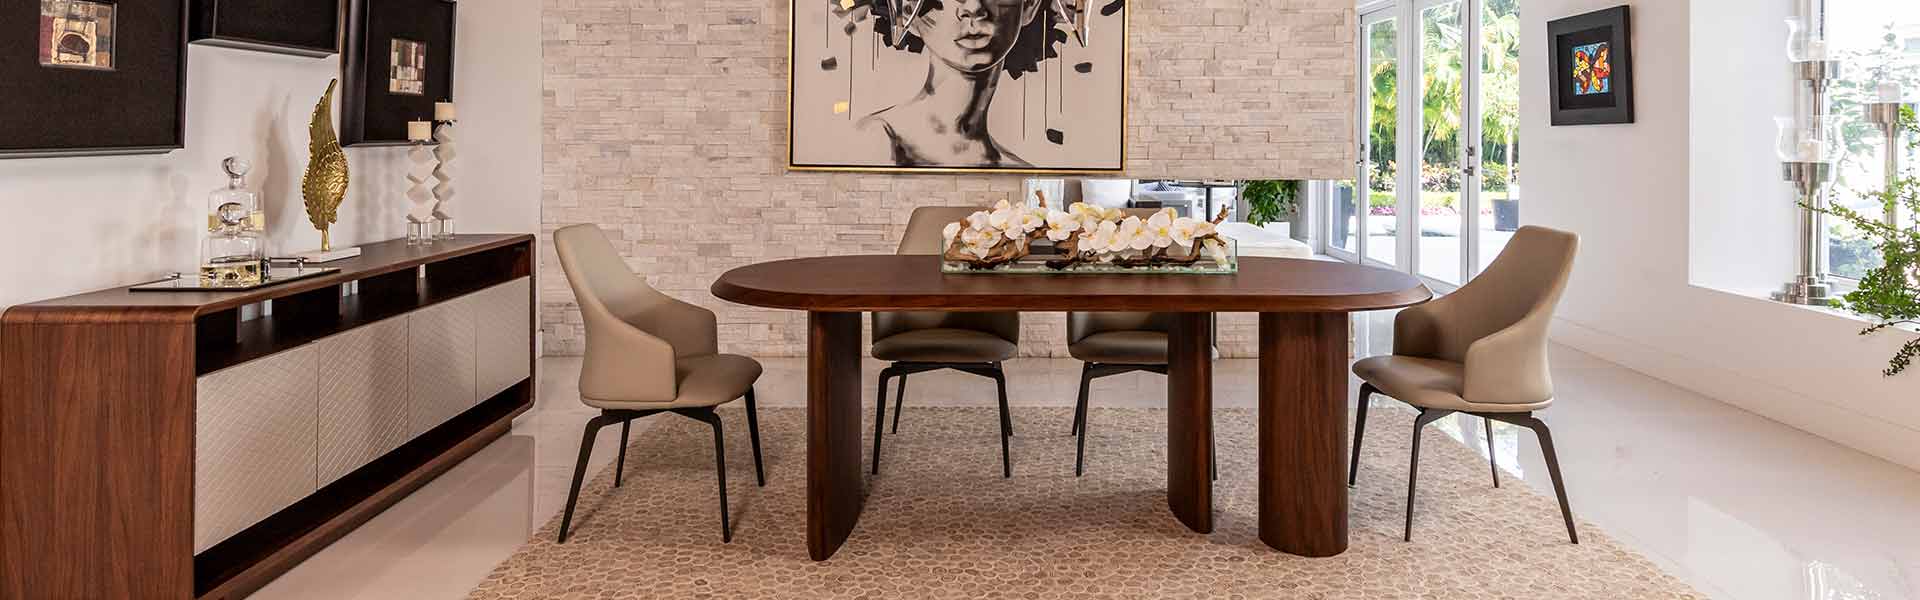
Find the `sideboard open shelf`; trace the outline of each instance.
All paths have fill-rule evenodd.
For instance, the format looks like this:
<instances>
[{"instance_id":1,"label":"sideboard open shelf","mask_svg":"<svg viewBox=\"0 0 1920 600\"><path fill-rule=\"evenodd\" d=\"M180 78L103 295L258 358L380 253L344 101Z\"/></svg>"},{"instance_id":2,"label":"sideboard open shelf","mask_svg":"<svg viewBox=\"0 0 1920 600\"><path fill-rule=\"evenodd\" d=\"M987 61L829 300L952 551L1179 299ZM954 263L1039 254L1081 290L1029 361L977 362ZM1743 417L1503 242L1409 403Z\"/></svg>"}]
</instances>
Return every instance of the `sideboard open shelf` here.
<instances>
[{"instance_id":1,"label":"sideboard open shelf","mask_svg":"<svg viewBox=\"0 0 1920 600\"><path fill-rule=\"evenodd\" d=\"M327 264L340 272L246 292L135 293L118 288L9 308L0 319L0 564L0 597L229 598L248 594L499 437L534 401L534 238L529 235L463 235L421 247L394 241L364 245L359 257Z\"/></svg>"}]
</instances>

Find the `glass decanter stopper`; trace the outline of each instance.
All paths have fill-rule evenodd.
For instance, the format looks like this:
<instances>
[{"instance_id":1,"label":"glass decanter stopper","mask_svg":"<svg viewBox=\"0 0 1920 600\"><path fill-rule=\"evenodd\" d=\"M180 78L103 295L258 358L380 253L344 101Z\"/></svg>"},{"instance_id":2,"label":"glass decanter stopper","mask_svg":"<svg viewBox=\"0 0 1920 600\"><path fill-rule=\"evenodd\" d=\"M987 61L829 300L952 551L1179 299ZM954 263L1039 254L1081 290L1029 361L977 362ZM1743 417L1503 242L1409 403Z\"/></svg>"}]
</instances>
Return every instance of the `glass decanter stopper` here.
<instances>
[{"instance_id":1,"label":"glass decanter stopper","mask_svg":"<svg viewBox=\"0 0 1920 600\"><path fill-rule=\"evenodd\" d=\"M258 194L246 188L245 176L251 169L250 163L237 157L228 157L222 161L222 168L229 178L228 184L224 187L214 190L209 196L209 213L208 230L213 233L221 228L223 222L221 214L230 205L235 205L246 214L241 224L245 232L254 235L263 234L266 228L264 211Z\"/></svg>"}]
</instances>

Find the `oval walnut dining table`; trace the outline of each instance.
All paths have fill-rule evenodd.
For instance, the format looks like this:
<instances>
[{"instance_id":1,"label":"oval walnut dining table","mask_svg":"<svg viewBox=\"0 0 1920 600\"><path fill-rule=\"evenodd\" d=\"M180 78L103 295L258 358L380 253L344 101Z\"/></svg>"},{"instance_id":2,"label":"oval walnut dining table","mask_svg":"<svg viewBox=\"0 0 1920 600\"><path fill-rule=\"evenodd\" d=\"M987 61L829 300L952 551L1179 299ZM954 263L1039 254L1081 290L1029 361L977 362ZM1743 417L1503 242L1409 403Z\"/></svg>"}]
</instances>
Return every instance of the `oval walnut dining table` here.
<instances>
[{"instance_id":1,"label":"oval walnut dining table","mask_svg":"<svg viewBox=\"0 0 1920 600\"><path fill-rule=\"evenodd\" d=\"M1212 484L1209 469L1212 441L1212 318L1218 312L1259 312L1258 481L1259 536L1268 546L1297 555L1319 557L1341 554L1348 546L1348 501L1345 472L1349 312L1405 307L1431 300L1431 292L1413 276L1389 270L1330 261L1241 257L1238 274L943 274L937 256L861 255L784 260L744 266L725 273L711 286L715 297L742 305L808 311L808 548L813 560L827 560L842 546L857 522L865 501L861 438L861 313L875 311L1142 311L1179 313L1170 337L1168 376L1168 504L1175 517L1194 532L1209 533L1213 529Z\"/></svg>"}]
</instances>

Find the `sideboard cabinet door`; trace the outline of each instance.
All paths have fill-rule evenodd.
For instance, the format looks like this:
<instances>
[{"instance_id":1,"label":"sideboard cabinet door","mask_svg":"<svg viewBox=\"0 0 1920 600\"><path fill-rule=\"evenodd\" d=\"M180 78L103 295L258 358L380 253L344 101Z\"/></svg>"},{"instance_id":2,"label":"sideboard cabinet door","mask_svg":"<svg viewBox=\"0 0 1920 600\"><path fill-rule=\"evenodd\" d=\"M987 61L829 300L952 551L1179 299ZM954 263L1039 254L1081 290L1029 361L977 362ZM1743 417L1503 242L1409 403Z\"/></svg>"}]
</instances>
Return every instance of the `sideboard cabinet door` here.
<instances>
[{"instance_id":1,"label":"sideboard cabinet door","mask_svg":"<svg viewBox=\"0 0 1920 600\"><path fill-rule=\"evenodd\" d=\"M409 319L402 315L317 341L319 369L318 426L319 486L325 486L407 442L415 435L410 413L409 344Z\"/></svg>"},{"instance_id":2,"label":"sideboard cabinet door","mask_svg":"<svg viewBox=\"0 0 1920 600\"><path fill-rule=\"evenodd\" d=\"M194 550L196 554L307 496L317 489L316 418L317 353L311 344L238 365L200 377L197 382L195 455Z\"/></svg>"},{"instance_id":3,"label":"sideboard cabinet door","mask_svg":"<svg viewBox=\"0 0 1920 600\"><path fill-rule=\"evenodd\" d=\"M484 290L476 296L477 314L477 388L476 403L484 401L530 377L531 343L531 318L530 279L522 278Z\"/></svg>"},{"instance_id":4,"label":"sideboard cabinet door","mask_svg":"<svg viewBox=\"0 0 1920 600\"><path fill-rule=\"evenodd\" d=\"M464 412L474 404L475 387L475 296L470 294L410 313L410 361L412 434L417 435L435 427Z\"/></svg>"}]
</instances>

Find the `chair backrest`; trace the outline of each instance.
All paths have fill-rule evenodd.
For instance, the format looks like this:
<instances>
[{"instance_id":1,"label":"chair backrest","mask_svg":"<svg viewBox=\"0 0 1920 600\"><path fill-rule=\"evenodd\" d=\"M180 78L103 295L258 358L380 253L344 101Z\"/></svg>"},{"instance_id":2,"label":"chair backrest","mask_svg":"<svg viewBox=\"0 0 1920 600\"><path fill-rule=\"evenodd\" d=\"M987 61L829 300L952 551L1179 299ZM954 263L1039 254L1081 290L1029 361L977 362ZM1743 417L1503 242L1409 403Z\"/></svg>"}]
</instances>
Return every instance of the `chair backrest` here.
<instances>
[{"instance_id":1,"label":"chair backrest","mask_svg":"<svg viewBox=\"0 0 1920 600\"><path fill-rule=\"evenodd\" d=\"M1100 333L1116 331L1150 331L1170 333L1173 325L1173 313L1132 312L1068 312L1067 317L1068 344L1077 343L1089 336Z\"/></svg>"},{"instance_id":2,"label":"chair backrest","mask_svg":"<svg viewBox=\"0 0 1920 600\"><path fill-rule=\"evenodd\" d=\"M599 227L589 224L567 226L555 231L553 237L561 265L590 328L597 313L614 318L641 313L655 304L667 301L667 297L649 286L644 279L634 274Z\"/></svg>"},{"instance_id":3,"label":"chair backrest","mask_svg":"<svg viewBox=\"0 0 1920 600\"><path fill-rule=\"evenodd\" d=\"M876 312L872 314L873 339L877 341L904 332L938 328L974 330L993 334L1012 343L1018 343L1019 317L1018 312L959 313L914 311L910 312ZM981 209L973 207L921 207L914 210L896 252L900 255L943 254L941 230L948 224L956 222Z\"/></svg>"},{"instance_id":4,"label":"chair backrest","mask_svg":"<svg viewBox=\"0 0 1920 600\"><path fill-rule=\"evenodd\" d=\"M1486 270L1462 287L1443 298L1442 332L1432 350L1435 358L1463 363L1469 348L1475 341L1529 319L1550 320L1569 279L1578 247L1578 236L1572 233L1529 225L1517 231L1501 253Z\"/></svg>"}]
</instances>

